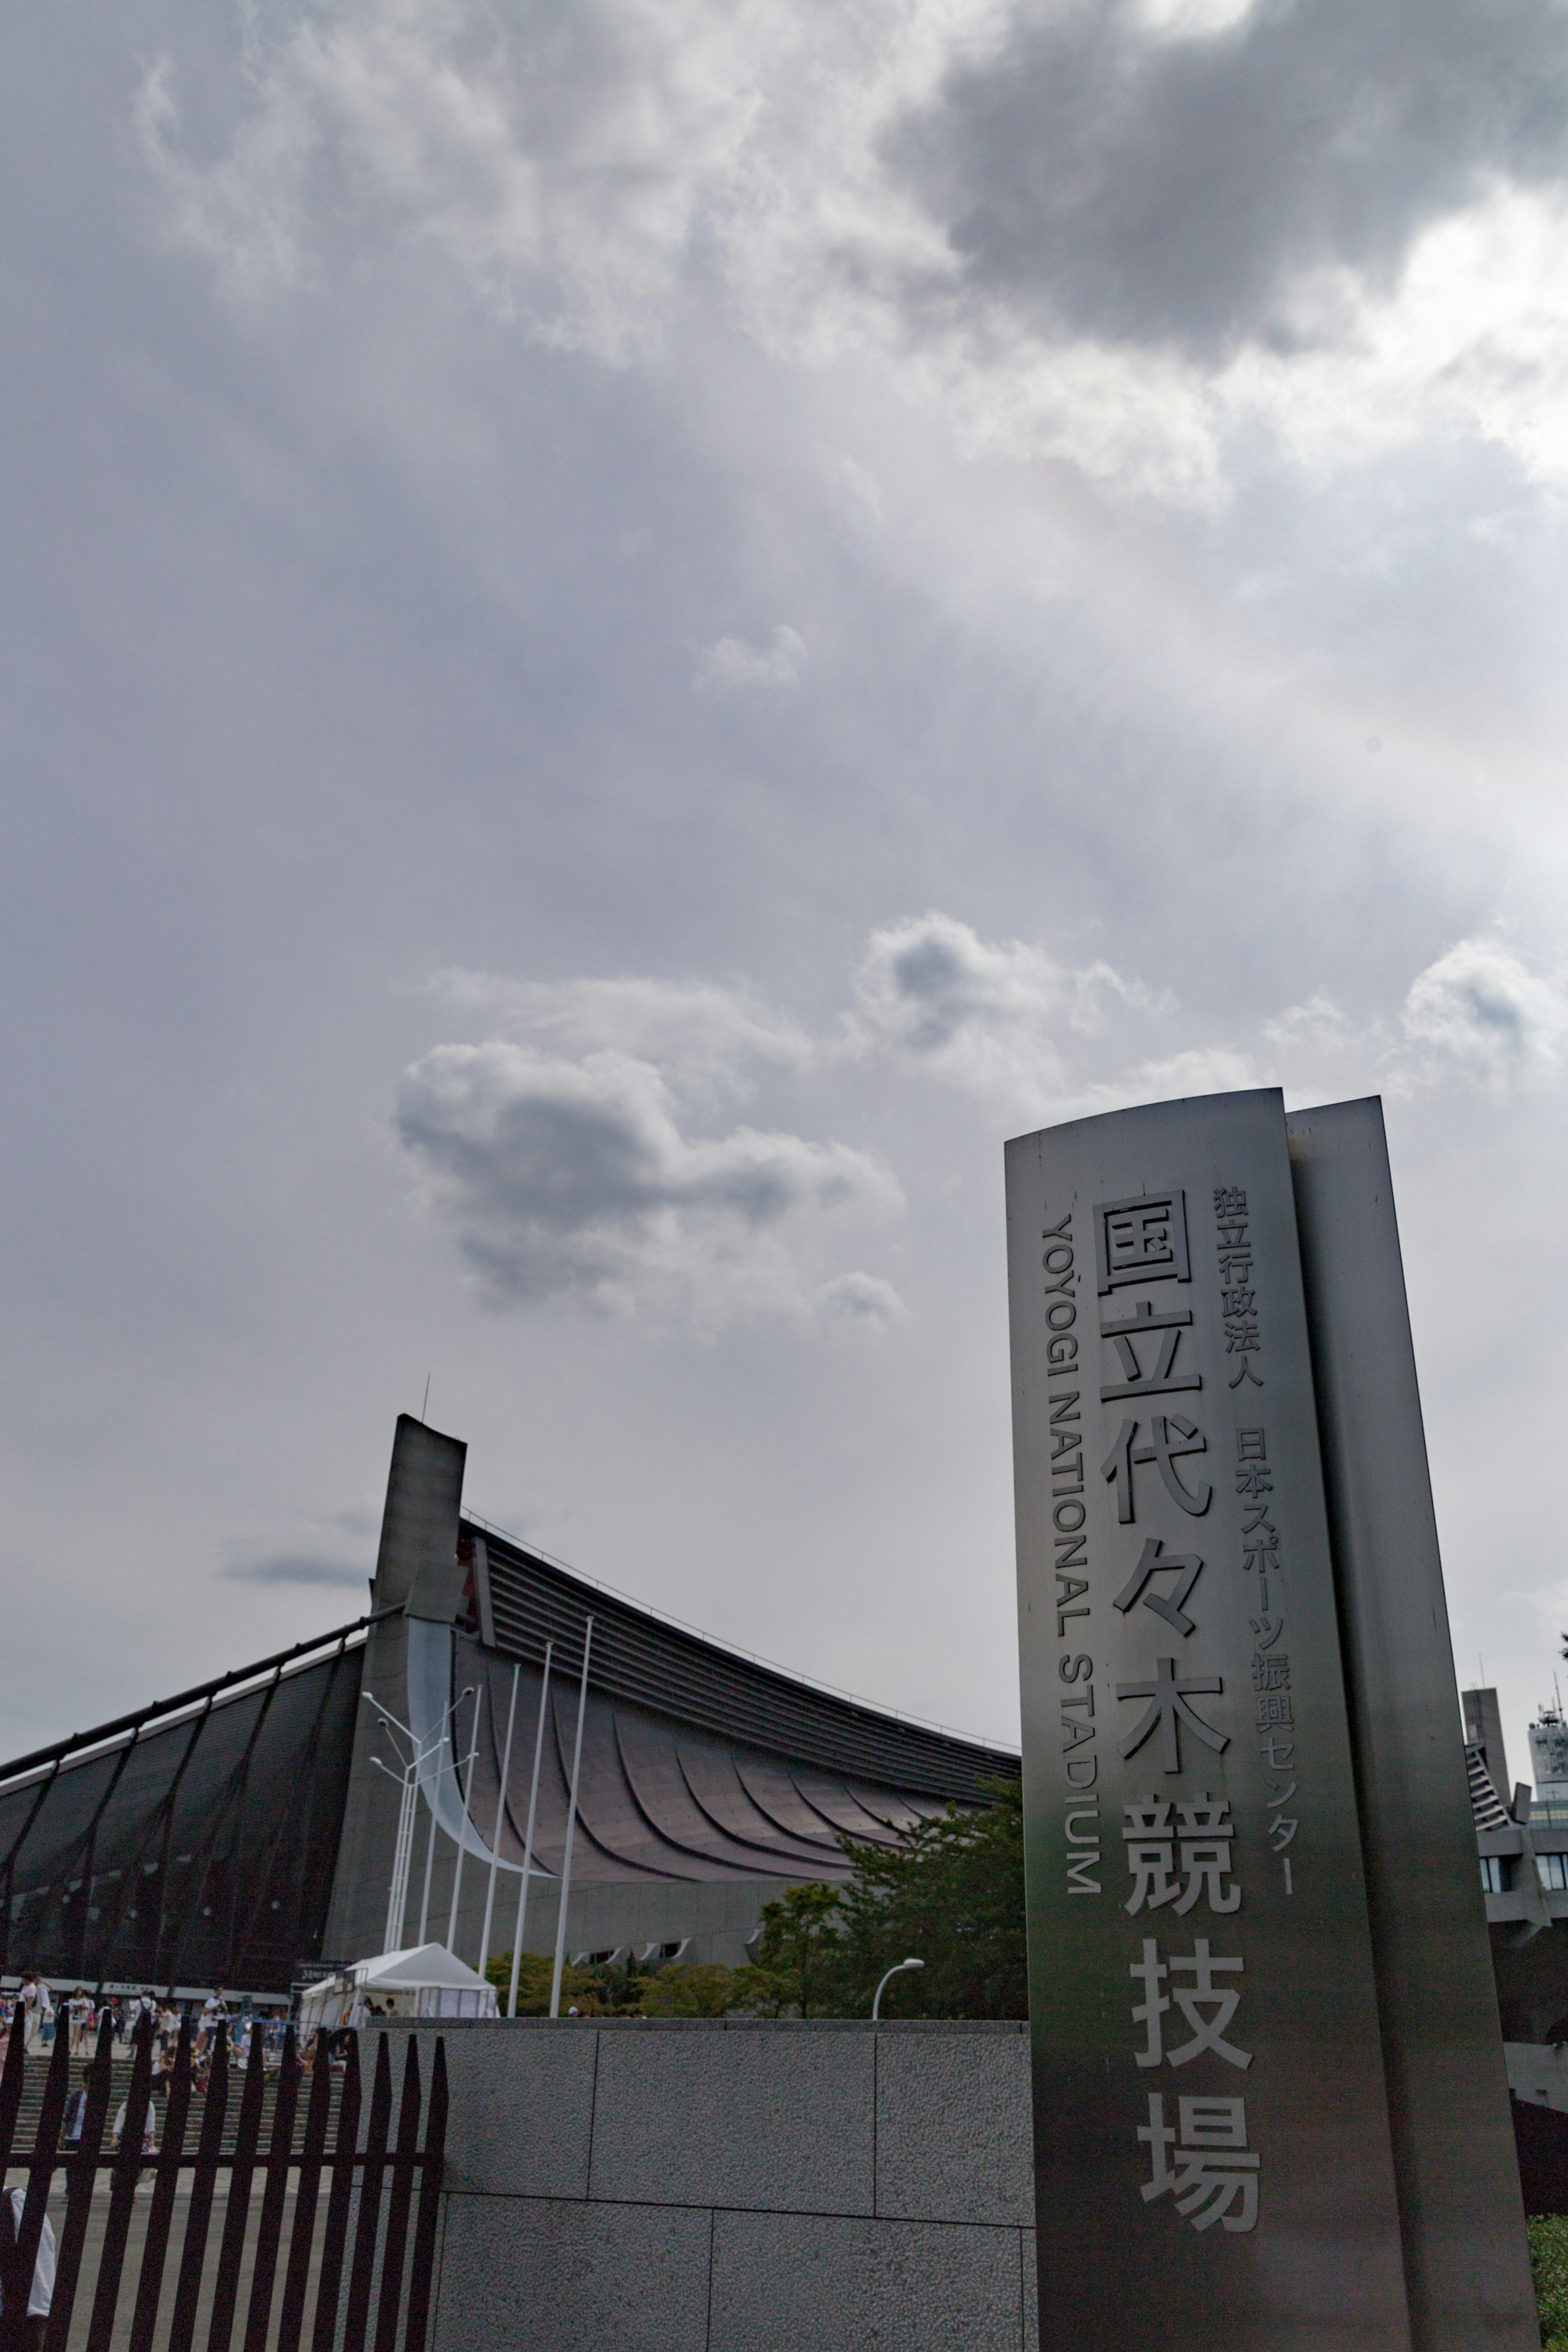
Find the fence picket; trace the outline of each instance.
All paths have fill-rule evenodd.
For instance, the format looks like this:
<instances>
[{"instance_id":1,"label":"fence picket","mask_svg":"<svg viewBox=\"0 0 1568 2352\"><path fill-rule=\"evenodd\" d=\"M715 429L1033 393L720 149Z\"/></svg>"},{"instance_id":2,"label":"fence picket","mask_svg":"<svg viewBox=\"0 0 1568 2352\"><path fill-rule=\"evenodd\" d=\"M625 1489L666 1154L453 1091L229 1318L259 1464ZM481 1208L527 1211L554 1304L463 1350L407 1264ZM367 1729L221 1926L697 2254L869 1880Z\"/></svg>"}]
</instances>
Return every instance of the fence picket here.
<instances>
[{"instance_id":1,"label":"fence picket","mask_svg":"<svg viewBox=\"0 0 1568 2352\"><path fill-rule=\"evenodd\" d=\"M331 2101L331 2068L325 2052L327 2035L318 2036L300 2159L292 2231L279 2325L277 2352L300 2352L321 2167Z\"/></svg>"},{"instance_id":2,"label":"fence picket","mask_svg":"<svg viewBox=\"0 0 1568 2352\"><path fill-rule=\"evenodd\" d=\"M221 2021L216 2025L207 2090L182 2251L182 2256L169 2338L169 2352L192 2352L199 2296L227 2104L229 2069L226 2024Z\"/></svg>"},{"instance_id":3,"label":"fence picket","mask_svg":"<svg viewBox=\"0 0 1568 2352\"><path fill-rule=\"evenodd\" d=\"M295 2032L291 2023L286 2031L276 2093L274 2113L254 2263L252 2286L242 2352L266 2352L287 2189L300 2069L295 2056Z\"/></svg>"},{"instance_id":4,"label":"fence picket","mask_svg":"<svg viewBox=\"0 0 1568 2352\"><path fill-rule=\"evenodd\" d=\"M64 2017L57 2019L55 2041L46 2076L45 2090L36 2134L22 2219L17 2231L16 2263L17 2291L14 2298L7 2280L5 2300L8 2314L18 2305L25 2315L45 2221L46 2207L54 2168L68 2086L69 2048Z\"/></svg>"},{"instance_id":5,"label":"fence picket","mask_svg":"<svg viewBox=\"0 0 1568 2352\"><path fill-rule=\"evenodd\" d=\"M437 2037L434 2051L418 2205L415 2228L405 2334L405 2352L425 2352L428 2326L431 2285L444 2168L444 2151L448 2100L444 2038Z\"/></svg>"},{"instance_id":6,"label":"fence picket","mask_svg":"<svg viewBox=\"0 0 1568 2352\"><path fill-rule=\"evenodd\" d=\"M67 2221L58 2252L56 2284L48 2327L46 2332L44 2352L65 2352L112 2089L113 2017L106 2011L100 2021L95 2056L88 2071L90 2077L87 2108L74 2154L67 2154Z\"/></svg>"},{"instance_id":7,"label":"fence picket","mask_svg":"<svg viewBox=\"0 0 1568 2352\"><path fill-rule=\"evenodd\" d=\"M110 2198L85 2352L110 2352L133 2202L142 2164L142 2143L151 2094L152 2020L143 2012L134 2032L132 2081L125 2107L125 2121L112 2165Z\"/></svg>"},{"instance_id":8,"label":"fence picket","mask_svg":"<svg viewBox=\"0 0 1568 2352\"><path fill-rule=\"evenodd\" d=\"M164 2129L155 2165L154 2185L144 2240L128 2352L153 2352L157 2314L160 2302L192 2092L191 2021L188 2015L181 2023L165 2114Z\"/></svg>"},{"instance_id":9,"label":"fence picket","mask_svg":"<svg viewBox=\"0 0 1568 2352\"><path fill-rule=\"evenodd\" d=\"M23 2089L26 2012L20 1993L15 1996L11 2024L8 2030L5 2066L0 2073L0 2178L8 2163Z\"/></svg>"},{"instance_id":10,"label":"fence picket","mask_svg":"<svg viewBox=\"0 0 1568 2352\"><path fill-rule=\"evenodd\" d=\"M344 2338L345 2352L365 2352L375 2252L384 2182L384 2168L380 2160L387 2148L391 2107L391 2078L388 2037L384 2031L376 2036L378 2045L360 2188L360 2199L346 2313Z\"/></svg>"},{"instance_id":11,"label":"fence picket","mask_svg":"<svg viewBox=\"0 0 1568 2352\"><path fill-rule=\"evenodd\" d=\"M220 2243L206 2352L229 2352L249 2212L250 2189L260 2127L264 2089L263 2052L261 2035L252 2028L234 2149L230 2159L227 2205Z\"/></svg>"},{"instance_id":12,"label":"fence picket","mask_svg":"<svg viewBox=\"0 0 1568 2352\"><path fill-rule=\"evenodd\" d=\"M353 2188L361 2094L357 2033L349 2038L332 2164L332 2185L330 2192L310 2352L333 2352L351 2199Z\"/></svg>"},{"instance_id":13,"label":"fence picket","mask_svg":"<svg viewBox=\"0 0 1568 2352\"><path fill-rule=\"evenodd\" d=\"M374 2352L395 2352L412 2193L416 2162L421 2099L416 2036L406 2036L405 2058L395 2151L384 2247L381 2283Z\"/></svg>"}]
</instances>

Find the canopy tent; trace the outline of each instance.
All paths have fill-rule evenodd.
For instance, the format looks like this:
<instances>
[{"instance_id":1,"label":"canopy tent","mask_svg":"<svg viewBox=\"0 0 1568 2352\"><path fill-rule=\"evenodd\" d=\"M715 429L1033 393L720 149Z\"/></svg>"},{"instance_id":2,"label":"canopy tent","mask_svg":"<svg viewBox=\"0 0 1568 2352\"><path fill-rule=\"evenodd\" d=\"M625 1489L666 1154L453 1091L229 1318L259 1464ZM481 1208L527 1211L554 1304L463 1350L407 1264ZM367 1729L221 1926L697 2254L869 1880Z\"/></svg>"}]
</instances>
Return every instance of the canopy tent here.
<instances>
[{"instance_id":1,"label":"canopy tent","mask_svg":"<svg viewBox=\"0 0 1568 2352\"><path fill-rule=\"evenodd\" d=\"M499 2013L496 1990L442 1945L433 1942L363 1959L306 1989L300 1998L300 2032L364 2024L374 2013L404 2018L495 2017Z\"/></svg>"}]
</instances>

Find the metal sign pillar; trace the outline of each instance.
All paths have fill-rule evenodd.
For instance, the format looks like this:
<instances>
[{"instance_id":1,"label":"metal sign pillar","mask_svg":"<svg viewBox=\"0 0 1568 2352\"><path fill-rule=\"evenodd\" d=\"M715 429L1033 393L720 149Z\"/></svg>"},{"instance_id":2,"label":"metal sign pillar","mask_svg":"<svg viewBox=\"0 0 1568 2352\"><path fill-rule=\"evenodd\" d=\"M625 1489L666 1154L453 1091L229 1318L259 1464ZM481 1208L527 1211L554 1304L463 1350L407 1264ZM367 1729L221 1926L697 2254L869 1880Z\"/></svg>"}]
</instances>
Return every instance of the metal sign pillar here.
<instances>
[{"instance_id":1,"label":"metal sign pillar","mask_svg":"<svg viewBox=\"0 0 1568 2352\"><path fill-rule=\"evenodd\" d=\"M1412 2322L1368 1899L1292 1176L1281 1096L1261 1090L1117 1112L1023 1138L1007 1147L1008 1213L1042 2342L1159 2346L1162 2352L1424 2352L1436 2339ZM1468 2342L1522 2347L1514 2312L1495 2306Z\"/></svg>"}]
</instances>

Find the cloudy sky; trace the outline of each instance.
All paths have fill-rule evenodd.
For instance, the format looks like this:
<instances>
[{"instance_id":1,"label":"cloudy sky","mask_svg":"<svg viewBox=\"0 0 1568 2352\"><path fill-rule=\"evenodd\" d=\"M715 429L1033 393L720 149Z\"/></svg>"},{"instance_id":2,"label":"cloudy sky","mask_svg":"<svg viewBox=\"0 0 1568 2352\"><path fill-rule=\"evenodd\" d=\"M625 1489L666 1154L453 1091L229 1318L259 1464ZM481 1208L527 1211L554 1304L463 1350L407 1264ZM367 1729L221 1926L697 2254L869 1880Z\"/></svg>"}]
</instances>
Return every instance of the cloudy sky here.
<instances>
[{"instance_id":1,"label":"cloudy sky","mask_svg":"<svg viewBox=\"0 0 1568 2352\"><path fill-rule=\"evenodd\" d=\"M1568 1548L1555 1496L1568 1361L1563 551L1568 512L1568 16L1545 0L75 0L11 14L4 123L5 852L4 1587L18 1637L0 1647L6 1753L357 1614L398 1410L467 1436L473 1505L605 1581L817 1677L979 1734L1016 1729L1000 1152L1003 1137L1091 1108L1233 1085L1282 1083L1292 1104L1381 1090L1387 1107L1462 1678L1498 1681L1517 1752L1568 1623Z\"/></svg>"}]
</instances>

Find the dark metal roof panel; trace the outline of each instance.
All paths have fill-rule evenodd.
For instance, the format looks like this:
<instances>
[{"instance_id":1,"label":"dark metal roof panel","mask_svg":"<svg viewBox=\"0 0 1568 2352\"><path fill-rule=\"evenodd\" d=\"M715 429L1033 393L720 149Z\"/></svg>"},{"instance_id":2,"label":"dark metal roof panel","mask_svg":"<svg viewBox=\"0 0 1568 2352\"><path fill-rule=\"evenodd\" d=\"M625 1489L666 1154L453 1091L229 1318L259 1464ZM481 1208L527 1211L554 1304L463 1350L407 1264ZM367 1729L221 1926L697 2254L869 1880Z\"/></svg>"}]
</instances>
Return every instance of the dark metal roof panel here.
<instances>
[{"instance_id":1,"label":"dark metal roof panel","mask_svg":"<svg viewBox=\"0 0 1568 2352\"><path fill-rule=\"evenodd\" d=\"M1017 1755L876 1710L723 1649L584 1581L489 1529L465 1523L465 1536L480 1535L487 1548L490 1609L497 1644L507 1654L540 1663L547 1639L555 1642L555 1670L570 1677L580 1669L585 1618L595 1618L589 1683L593 1690L753 1748L908 1792L983 1801L988 1782L1017 1778Z\"/></svg>"}]
</instances>

